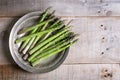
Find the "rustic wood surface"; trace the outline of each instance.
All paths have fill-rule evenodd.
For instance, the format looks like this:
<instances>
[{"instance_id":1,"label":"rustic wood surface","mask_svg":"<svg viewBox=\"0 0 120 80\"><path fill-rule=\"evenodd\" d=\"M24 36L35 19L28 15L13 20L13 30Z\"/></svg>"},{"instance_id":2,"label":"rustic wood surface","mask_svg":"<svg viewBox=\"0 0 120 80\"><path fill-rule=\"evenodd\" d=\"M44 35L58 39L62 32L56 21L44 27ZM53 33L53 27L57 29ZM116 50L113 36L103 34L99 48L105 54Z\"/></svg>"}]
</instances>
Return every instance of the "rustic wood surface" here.
<instances>
[{"instance_id":1,"label":"rustic wood surface","mask_svg":"<svg viewBox=\"0 0 120 80\"><path fill-rule=\"evenodd\" d=\"M120 51L119 47L120 43L120 0L0 0L0 80L120 80ZM70 24L73 25L72 30L80 34L78 42L70 48L70 51L68 56L65 61L60 67L55 70L48 73L42 74L32 74L25 71L18 67L14 62L11 56L9 50L8 41L10 31L16 21L22 16L27 13L34 11L38 11L38 10L42 11L49 6L52 6L56 11L56 16L60 16L64 19L70 20L73 19L73 22Z\"/></svg>"}]
</instances>

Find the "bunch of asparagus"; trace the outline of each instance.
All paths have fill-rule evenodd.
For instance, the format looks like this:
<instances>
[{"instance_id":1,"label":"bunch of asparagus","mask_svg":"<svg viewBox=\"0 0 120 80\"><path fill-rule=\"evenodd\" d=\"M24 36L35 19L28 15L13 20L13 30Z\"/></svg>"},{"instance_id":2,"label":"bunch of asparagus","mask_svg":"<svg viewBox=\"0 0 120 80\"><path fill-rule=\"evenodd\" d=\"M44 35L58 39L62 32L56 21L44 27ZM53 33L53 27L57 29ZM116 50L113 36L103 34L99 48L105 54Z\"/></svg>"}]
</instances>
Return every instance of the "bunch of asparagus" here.
<instances>
[{"instance_id":1,"label":"bunch of asparagus","mask_svg":"<svg viewBox=\"0 0 120 80\"><path fill-rule=\"evenodd\" d=\"M64 20L59 20L61 19L54 16L55 11L51 12L50 13L50 8L47 8L40 16L40 18L37 24L29 27L23 28L18 32L18 35L24 33L25 35L15 40L15 42L16 44L21 43L21 45L18 52L23 53L23 52L27 47L27 50L25 54L23 55L23 59L27 61L33 66L35 66L39 64L41 60L43 60L47 59L52 56L57 54L63 51L67 48L74 44L78 39L75 39L76 34L73 33L75 32L72 32L68 29L72 26L69 26L69 23L67 24L64 23Z\"/></svg>"}]
</instances>

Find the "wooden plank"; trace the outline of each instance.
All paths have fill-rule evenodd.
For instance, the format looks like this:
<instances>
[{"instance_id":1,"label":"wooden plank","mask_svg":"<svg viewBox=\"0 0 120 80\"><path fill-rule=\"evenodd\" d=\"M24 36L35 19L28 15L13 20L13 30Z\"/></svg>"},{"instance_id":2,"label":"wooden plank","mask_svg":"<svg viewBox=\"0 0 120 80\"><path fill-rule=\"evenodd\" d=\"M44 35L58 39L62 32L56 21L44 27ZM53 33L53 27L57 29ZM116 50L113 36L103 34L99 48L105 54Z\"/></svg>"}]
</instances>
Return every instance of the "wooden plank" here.
<instances>
[{"instance_id":1,"label":"wooden plank","mask_svg":"<svg viewBox=\"0 0 120 80\"><path fill-rule=\"evenodd\" d=\"M113 70L112 74L113 72L114 76L113 74L113 80L119 80L120 78L120 72L119 74L120 70L120 64L116 65L118 64L112 66Z\"/></svg>"},{"instance_id":2,"label":"wooden plank","mask_svg":"<svg viewBox=\"0 0 120 80\"><path fill-rule=\"evenodd\" d=\"M119 17L114 17L108 18L106 17L102 18L98 18L94 17L92 18L86 17L87 18L83 17L84 18L73 18L73 22L70 24L73 25L72 30L75 32L80 34L79 39L79 40L76 44L71 47L69 54L64 64L85 63L119 63L120 61L120 51L119 47L120 43L120 21ZM0 64L8 64L12 62L8 59L11 58L8 46L8 38L10 29L8 28L12 28L13 24L17 21L18 17L17 19L9 18L0 18L0 35L1 33L0 40ZM66 18L69 20L72 18Z\"/></svg>"},{"instance_id":3,"label":"wooden plank","mask_svg":"<svg viewBox=\"0 0 120 80\"><path fill-rule=\"evenodd\" d=\"M13 63L12 57L11 57L9 49L9 43L8 45L10 31L14 24L17 20L18 18L13 19L15 18L0 18L0 64L6 64Z\"/></svg>"},{"instance_id":4,"label":"wooden plank","mask_svg":"<svg viewBox=\"0 0 120 80\"><path fill-rule=\"evenodd\" d=\"M102 64L100 65L99 66L99 80L114 80L116 79L112 79L114 74L113 75L113 70L112 65L115 65L113 64L109 65L109 64L106 65Z\"/></svg>"},{"instance_id":5,"label":"wooden plank","mask_svg":"<svg viewBox=\"0 0 120 80\"><path fill-rule=\"evenodd\" d=\"M42 11L46 8L50 6L54 7L52 8L56 10L56 15L61 16L120 16L120 7L119 9L120 5L120 1L118 0L113 1L115 0L110 1L112 0L74 0L76 1L72 0L51 0L53 1L49 0L26 0L28 1L24 0L11 0L13 1L7 0L0 0L0 16L22 16L22 15L32 11L38 11L38 10Z\"/></svg>"},{"instance_id":6,"label":"wooden plank","mask_svg":"<svg viewBox=\"0 0 120 80\"><path fill-rule=\"evenodd\" d=\"M120 78L120 65L118 64L79 64L75 65L62 65L58 68L55 70L54 70L51 72L43 74L32 74L24 71L17 66L15 65L0 65L0 80L24 80L22 79L27 80L39 80L37 79L44 80L82 80L80 79L85 80L119 80Z\"/></svg>"},{"instance_id":7,"label":"wooden plank","mask_svg":"<svg viewBox=\"0 0 120 80\"><path fill-rule=\"evenodd\" d=\"M120 41L120 32L119 34L120 29L119 24L120 26L120 20L117 18L77 18L79 19L74 19L73 23L74 27L71 29L75 32L79 34L80 34L78 43L72 46L70 50L70 52L66 60L66 63L119 63L120 61L119 55L120 51L119 47Z\"/></svg>"}]
</instances>

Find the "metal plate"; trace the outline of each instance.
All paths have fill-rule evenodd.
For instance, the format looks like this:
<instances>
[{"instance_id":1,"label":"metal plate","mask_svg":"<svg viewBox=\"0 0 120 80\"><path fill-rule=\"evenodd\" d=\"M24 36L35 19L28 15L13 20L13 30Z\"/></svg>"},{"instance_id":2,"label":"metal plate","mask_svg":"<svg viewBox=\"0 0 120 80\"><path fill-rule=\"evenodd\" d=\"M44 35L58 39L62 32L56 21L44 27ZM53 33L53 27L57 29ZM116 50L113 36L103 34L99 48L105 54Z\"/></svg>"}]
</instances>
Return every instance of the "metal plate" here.
<instances>
[{"instance_id":1,"label":"metal plate","mask_svg":"<svg viewBox=\"0 0 120 80\"><path fill-rule=\"evenodd\" d=\"M36 73L43 73L51 71L55 69L61 65L59 64L62 64L66 57L68 53L69 49L69 48L62 52L54 56L53 56L46 60L42 61L41 61L39 65L35 67L29 66L31 65L27 62L23 60L21 55L18 51L18 49L20 45L21 44L15 44L14 42L19 36L18 37L17 33L21 28L29 26L34 24L38 21L35 20L38 20L41 13L40 11L36 12L32 12L27 14L18 20L13 27L10 34L9 41L9 46L11 54L15 62L23 69L29 72Z\"/></svg>"}]
</instances>

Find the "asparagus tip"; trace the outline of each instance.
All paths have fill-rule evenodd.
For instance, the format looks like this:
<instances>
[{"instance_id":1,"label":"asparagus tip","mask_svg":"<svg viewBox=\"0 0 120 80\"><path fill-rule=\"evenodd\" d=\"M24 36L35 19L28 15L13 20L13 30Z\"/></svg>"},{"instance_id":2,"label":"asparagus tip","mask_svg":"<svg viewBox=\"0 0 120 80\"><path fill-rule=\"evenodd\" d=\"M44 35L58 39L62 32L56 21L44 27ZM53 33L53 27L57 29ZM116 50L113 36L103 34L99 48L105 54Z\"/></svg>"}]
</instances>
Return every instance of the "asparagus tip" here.
<instances>
[{"instance_id":1,"label":"asparagus tip","mask_svg":"<svg viewBox=\"0 0 120 80\"><path fill-rule=\"evenodd\" d=\"M73 44L77 42L79 39L75 39L73 42Z\"/></svg>"},{"instance_id":2,"label":"asparagus tip","mask_svg":"<svg viewBox=\"0 0 120 80\"><path fill-rule=\"evenodd\" d=\"M81 35L79 34L75 34L76 37Z\"/></svg>"},{"instance_id":3,"label":"asparagus tip","mask_svg":"<svg viewBox=\"0 0 120 80\"><path fill-rule=\"evenodd\" d=\"M46 9L45 10L44 12L48 12L52 7L51 6Z\"/></svg>"},{"instance_id":4,"label":"asparagus tip","mask_svg":"<svg viewBox=\"0 0 120 80\"><path fill-rule=\"evenodd\" d=\"M66 24L68 25L74 20L72 19Z\"/></svg>"},{"instance_id":5,"label":"asparagus tip","mask_svg":"<svg viewBox=\"0 0 120 80\"><path fill-rule=\"evenodd\" d=\"M57 10L52 10L54 11L50 14L54 15L56 11Z\"/></svg>"}]
</instances>

